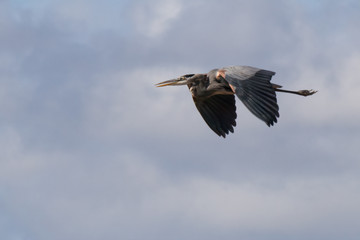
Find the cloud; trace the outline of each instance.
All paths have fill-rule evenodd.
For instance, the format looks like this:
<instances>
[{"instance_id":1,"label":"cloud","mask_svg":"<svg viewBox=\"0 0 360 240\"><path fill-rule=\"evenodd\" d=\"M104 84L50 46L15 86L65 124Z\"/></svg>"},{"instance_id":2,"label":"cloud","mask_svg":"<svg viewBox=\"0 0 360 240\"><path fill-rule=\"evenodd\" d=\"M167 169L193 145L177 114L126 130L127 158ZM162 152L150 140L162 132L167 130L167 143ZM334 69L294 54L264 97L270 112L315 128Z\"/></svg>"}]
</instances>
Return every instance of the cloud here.
<instances>
[{"instance_id":1,"label":"cloud","mask_svg":"<svg viewBox=\"0 0 360 240\"><path fill-rule=\"evenodd\" d=\"M358 134L359 130L357 67L360 63L357 25L359 6L355 1L329 4L322 2L315 5L301 2L227 1L221 4L215 1L156 1L151 4L142 1L102 2L80 0L26 3L2 1L0 11L0 133L0 212L0 238L5 239L280 239L354 239L358 238L359 192ZM154 88L155 83L189 73L205 73L213 68L235 64L252 65L276 71L273 81L289 89L315 88L320 92L309 98L278 94L281 118L276 126L268 128L237 101L238 118L235 133L224 139L219 138L208 128L195 107L186 87Z\"/></svg>"},{"instance_id":2,"label":"cloud","mask_svg":"<svg viewBox=\"0 0 360 240\"><path fill-rule=\"evenodd\" d=\"M139 33L143 34L148 37L157 37L161 35L171 27L171 22L178 17L182 10L182 3L177 0L172 0L170 1L154 1L150 3L145 2L141 2L136 5L133 13L134 15L135 24L137 28Z\"/></svg>"},{"instance_id":3,"label":"cloud","mask_svg":"<svg viewBox=\"0 0 360 240\"><path fill-rule=\"evenodd\" d=\"M153 238L158 235L167 236L178 230L179 234L175 239L197 235L203 238L215 239L219 236L234 239L239 236L249 237L251 232L260 232L290 237L296 232L308 237L324 232L324 237L335 239L344 233L351 237L356 235L357 231L351 226L359 213L357 206L360 196L357 190L357 175L324 176L285 178L276 180L263 176L242 180L228 180L213 176L195 175L176 179L168 174L167 170L153 164L148 157L122 148L118 154L102 160L100 166L98 157L86 154L66 153L48 154L31 152L25 149L15 132L9 130L4 137L9 140L8 145L12 147L5 155L4 162L19 160L11 165L2 165L2 186L7 185L6 198L1 202L17 220L19 226L28 226L19 234L29 238L44 239L52 237L59 239L75 237L83 239L97 239L105 236L110 239L120 238L132 238L139 239L149 236ZM345 226L335 232L329 230L333 224ZM191 231L187 233L180 230L185 228ZM22 200L25 196L26 202Z\"/></svg>"},{"instance_id":4,"label":"cloud","mask_svg":"<svg viewBox=\"0 0 360 240\"><path fill-rule=\"evenodd\" d=\"M198 117L190 96L188 96L187 88L173 88L167 89L155 88L155 83L182 75L182 72L189 70L184 67L178 67L171 70L160 68L146 68L127 71L121 71L107 74L103 76L98 76L95 83L86 95L86 115L89 120L86 124L90 132L104 136L109 135L127 134L128 135L136 134L147 135L162 135L177 134L181 128L188 134L194 133L191 122L191 118L188 119L187 124L183 124L181 120L184 110L189 116L192 114ZM167 122L170 117L176 121ZM132 103L136 102L136 108ZM100 129L94 126L102 126Z\"/></svg>"}]
</instances>

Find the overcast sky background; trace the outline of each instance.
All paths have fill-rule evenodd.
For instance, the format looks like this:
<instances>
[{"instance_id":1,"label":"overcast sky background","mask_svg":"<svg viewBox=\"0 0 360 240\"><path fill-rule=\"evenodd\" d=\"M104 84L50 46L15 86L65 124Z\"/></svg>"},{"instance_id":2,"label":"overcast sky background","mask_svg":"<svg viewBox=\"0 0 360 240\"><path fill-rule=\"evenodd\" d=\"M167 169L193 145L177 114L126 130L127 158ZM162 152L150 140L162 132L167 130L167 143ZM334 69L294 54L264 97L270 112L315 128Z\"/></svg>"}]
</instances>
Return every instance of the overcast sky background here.
<instances>
[{"instance_id":1,"label":"overcast sky background","mask_svg":"<svg viewBox=\"0 0 360 240\"><path fill-rule=\"evenodd\" d=\"M358 239L360 235L360 44L360 2L356 0L333 1L329 0L250 1L178 0L129 1L61 0L0 0L0 240L90 240L94 239L150 240L245 239L249 240ZM272 80L288 89L317 89L319 93L307 98L279 93L280 117L278 124L270 128L255 117L237 100L238 117L235 132L223 140L209 129L194 106L187 87L154 88L155 83L189 73L205 73L212 69L230 65L249 65L278 72Z\"/></svg>"}]
</instances>

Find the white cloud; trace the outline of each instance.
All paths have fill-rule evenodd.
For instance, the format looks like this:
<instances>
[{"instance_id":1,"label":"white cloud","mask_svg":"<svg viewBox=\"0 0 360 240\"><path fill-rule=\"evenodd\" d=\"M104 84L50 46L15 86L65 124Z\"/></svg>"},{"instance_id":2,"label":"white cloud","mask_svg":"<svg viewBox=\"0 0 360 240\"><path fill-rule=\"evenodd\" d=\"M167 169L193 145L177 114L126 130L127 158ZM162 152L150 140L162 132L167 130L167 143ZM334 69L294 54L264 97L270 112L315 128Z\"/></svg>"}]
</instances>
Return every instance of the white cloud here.
<instances>
[{"instance_id":1,"label":"white cloud","mask_svg":"<svg viewBox=\"0 0 360 240\"><path fill-rule=\"evenodd\" d=\"M176 19L180 14L182 10L182 3L178 0L165 1L161 0L162 1L156 1L140 3L136 5L134 12L134 17L135 23L139 33L143 34L149 37L157 37L161 35L167 31L171 26L172 21Z\"/></svg>"},{"instance_id":2,"label":"white cloud","mask_svg":"<svg viewBox=\"0 0 360 240\"><path fill-rule=\"evenodd\" d=\"M112 27L108 36L106 25L118 17L117 8L107 11L116 1L108 1L105 5L80 1L59 1L32 12L37 22L0 17L1 32L0 71L1 126L0 131L0 231L0 237L26 239L284 239L341 239L357 239L360 193L358 188L359 174L358 122L359 82L356 76L360 58L356 49L358 37L354 27L343 28L333 25L332 31L321 31L324 23L299 10L298 5L272 3L228 1L220 6L214 1L205 1L193 8L182 1L129 2L137 29L124 37L123 28ZM193 103L187 87L155 88L155 83L187 73L200 73L223 64L248 64L248 59L257 66L266 63L278 69L274 81L288 88L314 88L320 92L309 98L280 95L279 99L281 114L280 123L269 129L248 112L238 100L238 125L235 133L225 140L217 137L205 124ZM211 37L214 29L220 29L225 37ZM155 44L147 38L139 38L138 31L151 38L158 38ZM15 9L3 8L1 12L10 16ZM90 31L78 31L83 24L90 26ZM79 36L86 41L86 46L76 41ZM132 26L126 15L122 24ZM110 15L100 24L99 16ZM343 36L335 39L343 44L332 44L335 36ZM274 30L277 34L266 36Z\"/></svg>"},{"instance_id":3,"label":"white cloud","mask_svg":"<svg viewBox=\"0 0 360 240\"><path fill-rule=\"evenodd\" d=\"M278 233L290 235L317 229L330 233L326 236L331 238L331 226L341 224L351 226L360 213L358 206L360 195L357 189L357 175L298 178L282 178L278 181L262 177L244 181L231 181L209 176L188 176L184 178L174 178L148 158L139 154L121 150L109 158L98 159L83 155L66 155L59 153L32 153L23 148L17 136L13 136L11 144L19 150L9 150L3 162L18 161L17 167L2 165L2 177L1 186L10 189L2 202L15 219L33 232L36 239L62 239L66 238L97 239L104 236L110 239L142 239L146 236L151 240L159 234L165 236L170 233L172 224L195 229L195 235L212 240L212 230L219 233L227 232L248 231ZM34 159L36 163L25 169L23 163L30 164ZM350 228L348 234L356 234L357 230ZM182 239L180 234L173 239ZM18 152L9 156L9 152ZM7 137L15 134L9 133Z\"/></svg>"},{"instance_id":4,"label":"white cloud","mask_svg":"<svg viewBox=\"0 0 360 240\"><path fill-rule=\"evenodd\" d=\"M202 179L197 178L187 181L179 186L169 186L161 191L157 191L153 197L148 198L147 208L158 212L160 209L160 214L173 212L182 216L186 222L197 225L206 225L210 228L215 228L227 231L237 229L260 231L275 231L284 232L303 231L315 225L320 228L324 228L336 222L346 221L343 215L350 215L354 217L359 213L359 209L355 210L360 196L356 189L356 179L346 177L342 179L324 178L312 178L305 180L286 180L283 187L272 189L257 183L225 182L212 179ZM344 199L344 194L348 196L351 191L351 197ZM347 186L345 190L342 186Z\"/></svg>"},{"instance_id":5,"label":"white cloud","mask_svg":"<svg viewBox=\"0 0 360 240\"><path fill-rule=\"evenodd\" d=\"M336 69L328 69L328 72L322 70L310 69L303 74L300 78L304 84L310 85L312 84L320 92L312 98L311 110L304 105L297 105L301 108L296 109L303 113L301 118L318 125L327 124L333 124L338 122L348 126L357 126L360 120L360 115L357 104L360 100L358 93L360 90L360 85L357 79L357 67L360 62L360 55L358 56L353 56L348 59L343 59Z\"/></svg>"},{"instance_id":6,"label":"white cloud","mask_svg":"<svg viewBox=\"0 0 360 240\"><path fill-rule=\"evenodd\" d=\"M197 111L186 86L178 87L156 88L154 84L171 78L175 78L187 72L196 72L199 70L182 67L178 67L171 70L155 67L153 68L144 68L114 73L109 73L102 76L98 76L95 84L86 96L87 108L86 113L88 116L89 121L87 126L90 132L101 135L134 134L141 132L141 135L155 135L159 136L173 134L179 134L184 137L191 133L196 134L192 125L195 118L202 120L200 115ZM101 129L95 127L96 125L101 126ZM188 116L185 121L184 115Z\"/></svg>"}]
</instances>

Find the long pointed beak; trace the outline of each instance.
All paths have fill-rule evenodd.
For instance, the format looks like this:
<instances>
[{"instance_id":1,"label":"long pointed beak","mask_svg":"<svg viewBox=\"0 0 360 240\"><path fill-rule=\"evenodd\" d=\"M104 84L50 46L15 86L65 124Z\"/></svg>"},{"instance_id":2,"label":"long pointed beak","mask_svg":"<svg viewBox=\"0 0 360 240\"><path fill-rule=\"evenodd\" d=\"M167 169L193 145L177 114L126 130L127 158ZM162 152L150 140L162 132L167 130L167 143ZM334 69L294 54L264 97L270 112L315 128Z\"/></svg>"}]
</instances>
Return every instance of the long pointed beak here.
<instances>
[{"instance_id":1,"label":"long pointed beak","mask_svg":"<svg viewBox=\"0 0 360 240\"><path fill-rule=\"evenodd\" d=\"M187 80L185 79L173 79L171 80L164 81L156 84L154 85L157 87L172 86L185 85L187 84Z\"/></svg>"}]
</instances>

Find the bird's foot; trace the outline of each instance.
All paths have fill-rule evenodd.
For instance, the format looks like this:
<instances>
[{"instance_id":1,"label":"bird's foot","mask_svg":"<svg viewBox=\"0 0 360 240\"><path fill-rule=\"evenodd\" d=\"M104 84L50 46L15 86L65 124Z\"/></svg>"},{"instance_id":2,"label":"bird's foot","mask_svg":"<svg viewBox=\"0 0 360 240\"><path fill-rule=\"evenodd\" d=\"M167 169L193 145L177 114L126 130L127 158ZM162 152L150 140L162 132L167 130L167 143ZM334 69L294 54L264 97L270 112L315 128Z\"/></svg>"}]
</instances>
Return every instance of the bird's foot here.
<instances>
[{"instance_id":1,"label":"bird's foot","mask_svg":"<svg viewBox=\"0 0 360 240\"><path fill-rule=\"evenodd\" d=\"M304 96L309 96L315 94L317 91L310 89L312 90L300 90L299 89L298 94Z\"/></svg>"}]
</instances>

